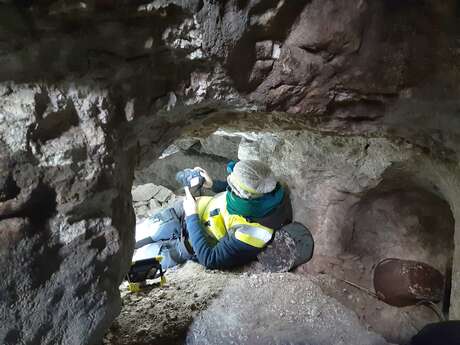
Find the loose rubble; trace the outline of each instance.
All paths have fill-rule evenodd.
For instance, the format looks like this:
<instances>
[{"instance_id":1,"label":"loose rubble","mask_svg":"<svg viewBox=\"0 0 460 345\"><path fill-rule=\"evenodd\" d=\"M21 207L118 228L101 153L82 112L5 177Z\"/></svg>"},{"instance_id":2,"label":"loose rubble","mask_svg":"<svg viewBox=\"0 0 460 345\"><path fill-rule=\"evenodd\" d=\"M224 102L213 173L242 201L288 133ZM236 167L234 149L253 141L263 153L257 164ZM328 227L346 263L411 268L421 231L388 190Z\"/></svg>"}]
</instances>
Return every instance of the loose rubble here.
<instances>
[{"instance_id":1,"label":"loose rubble","mask_svg":"<svg viewBox=\"0 0 460 345\"><path fill-rule=\"evenodd\" d=\"M165 187L160 185L156 185L152 183L146 183L148 184L139 185L132 189L133 201L133 205L135 210L137 222L153 214L162 208L168 206L175 200L176 196L172 191Z\"/></svg>"}]
</instances>

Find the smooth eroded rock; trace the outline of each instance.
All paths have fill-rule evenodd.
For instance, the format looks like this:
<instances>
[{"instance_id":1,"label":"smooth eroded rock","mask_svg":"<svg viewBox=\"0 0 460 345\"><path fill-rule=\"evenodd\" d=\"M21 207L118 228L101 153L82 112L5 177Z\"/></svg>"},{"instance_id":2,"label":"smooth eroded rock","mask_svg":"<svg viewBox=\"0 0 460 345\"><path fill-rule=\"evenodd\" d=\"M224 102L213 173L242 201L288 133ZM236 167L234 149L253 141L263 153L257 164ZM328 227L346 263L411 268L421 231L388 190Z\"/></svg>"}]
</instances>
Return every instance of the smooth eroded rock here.
<instances>
[{"instance_id":1,"label":"smooth eroded rock","mask_svg":"<svg viewBox=\"0 0 460 345\"><path fill-rule=\"evenodd\" d=\"M359 320L355 314L334 299L327 296L314 284L307 278L286 273L279 274L253 274L249 278L232 281L213 302L209 308L201 313L192 324L188 332L186 340L187 345L237 344L246 345L302 344L321 345L385 345L389 344L380 336L369 331Z\"/></svg>"}]
</instances>

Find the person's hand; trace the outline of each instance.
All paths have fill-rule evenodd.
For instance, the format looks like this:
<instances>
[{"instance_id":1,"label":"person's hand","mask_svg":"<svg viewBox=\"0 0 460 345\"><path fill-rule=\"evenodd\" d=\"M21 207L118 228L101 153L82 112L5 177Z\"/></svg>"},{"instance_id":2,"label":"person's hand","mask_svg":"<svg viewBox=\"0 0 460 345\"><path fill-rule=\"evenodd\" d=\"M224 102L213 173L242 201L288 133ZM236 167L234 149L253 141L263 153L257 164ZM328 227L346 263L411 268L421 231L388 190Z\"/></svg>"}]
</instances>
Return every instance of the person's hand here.
<instances>
[{"instance_id":1,"label":"person's hand","mask_svg":"<svg viewBox=\"0 0 460 345\"><path fill-rule=\"evenodd\" d=\"M205 170L200 167L195 167L194 170L198 170L199 171L201 176L205 179L205 182L203 183L203 187L209 189L211 189L213 185L213 181L209 175L206 170Z\"/></svg>"},{"instance_id":2,"label":"person's hand","mask_svg":"<svg viewBox=\"0 0 460 345\"><path fill-rule=\"evenodd\" d=\"M186 216L191 216L189 215L197 214L197 207L196 202L190 191L188 187L185 187L185 198L183 201L183 208Z\"/></svg>"}]
</instances>

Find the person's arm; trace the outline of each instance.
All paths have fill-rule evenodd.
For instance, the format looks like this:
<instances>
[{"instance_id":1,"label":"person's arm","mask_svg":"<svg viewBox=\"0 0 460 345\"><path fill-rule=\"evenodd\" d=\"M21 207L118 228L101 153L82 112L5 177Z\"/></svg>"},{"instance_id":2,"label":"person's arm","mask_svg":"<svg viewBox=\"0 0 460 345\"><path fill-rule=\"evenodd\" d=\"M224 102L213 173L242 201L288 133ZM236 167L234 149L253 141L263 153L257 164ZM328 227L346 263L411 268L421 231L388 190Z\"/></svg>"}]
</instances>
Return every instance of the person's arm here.
<instances>
[{"instance_id":1,"label":"person's arm","mask_svg":"<svg viewBox=\"0 0 460 345\"><path fill-rule=\"evenodd\" d=\"M208 268L223 268L235 266L243 264L253 260L262 249L257 248L247 244L239 240L233 235L227 235L223 238L215 245L209 244L206 238L205 233L202 227L201 221L197 213L196 201L191 194L189 188L185 188L186 197L183 201L183 207L186 218L186 223L187 229L192 246L199 262Z\"/></svg>"},{"instance_id":2,"label":"person's arm","mask_svg":"<svg viewBox=\"0 0 460 345\"><path fill-rule=\"evenodd\" d=\"M196 167L193 169L200 171L201 176L205 179L205 181L203 185L204 188L210 189L215 193L219 193L224 191L227 189L228 183L225 181L217 180L213 180L209 175L206 170L205 170L200 167Z\"/></svg>"},{"instance_id":3,"label":"person's arm","mask_svg":"<svg viewBox=\"0 0 460 345\"><path fill-rule=\"evenodd\" d=\"M210 269L227 268L245 264L255 259L258 253L262 252L262 249L256 248L238 240L232 235L227 235L223 238L214 246L210 245L207 240L200 220L197 214L193 214L186 217L186 223L190 241L194 250L199 263Z\"/></svg>"}]
</instances>

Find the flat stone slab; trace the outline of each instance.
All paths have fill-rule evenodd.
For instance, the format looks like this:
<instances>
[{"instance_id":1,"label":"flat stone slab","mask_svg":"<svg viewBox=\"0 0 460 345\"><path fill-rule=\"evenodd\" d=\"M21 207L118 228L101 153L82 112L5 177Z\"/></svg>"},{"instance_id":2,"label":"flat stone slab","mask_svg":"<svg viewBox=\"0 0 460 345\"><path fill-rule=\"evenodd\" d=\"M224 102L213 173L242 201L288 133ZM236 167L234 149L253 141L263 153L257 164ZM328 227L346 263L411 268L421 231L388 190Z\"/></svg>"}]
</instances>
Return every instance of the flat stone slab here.
<instances>
[{"instance_id":1,"label":"flat stone slab","mask_svg":"<svg viewBox=\"0 0 460 345\"><path fill-rule=\"evenodd\" d=\"M159 186L156 185L152 183L148 183L146 184L140 185L136 187L132 190L132 194L133 200L134 202L147 201L148 201L156 195L159 191Z\"/></svg>"}]
</instances>

